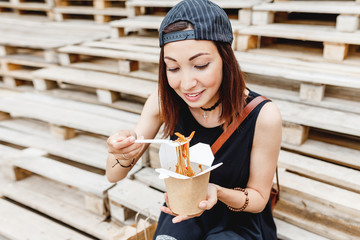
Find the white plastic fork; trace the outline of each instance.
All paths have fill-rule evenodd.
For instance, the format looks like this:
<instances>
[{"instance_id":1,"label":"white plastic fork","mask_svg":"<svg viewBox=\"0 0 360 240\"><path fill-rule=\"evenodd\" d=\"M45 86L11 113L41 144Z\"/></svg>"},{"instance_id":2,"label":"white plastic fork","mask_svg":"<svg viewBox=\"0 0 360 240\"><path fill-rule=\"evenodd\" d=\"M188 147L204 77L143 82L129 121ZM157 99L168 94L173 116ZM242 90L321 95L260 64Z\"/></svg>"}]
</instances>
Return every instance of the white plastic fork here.
<instances>
[{"instance_id":1,"label":"white plastic fork","mask_svg":"<svg viewBox=\"0 0 360 240\"><path fill-rule=\"evenodd\" d=\"M165 139L139 139L134 141L136 142L134 143L155 143L162 144L164 143L175 147L181 145L185 144L187 142L182 142L180 145L180 143Z\"/></svg>"}]
</instances>

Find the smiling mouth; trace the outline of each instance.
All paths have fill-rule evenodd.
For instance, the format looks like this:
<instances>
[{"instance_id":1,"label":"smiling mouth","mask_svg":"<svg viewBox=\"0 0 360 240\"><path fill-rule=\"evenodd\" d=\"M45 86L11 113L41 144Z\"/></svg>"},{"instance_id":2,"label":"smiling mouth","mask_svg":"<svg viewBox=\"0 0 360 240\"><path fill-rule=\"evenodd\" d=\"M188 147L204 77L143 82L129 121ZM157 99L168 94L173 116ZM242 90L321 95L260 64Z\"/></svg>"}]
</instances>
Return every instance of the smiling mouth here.
<instances>
[{"instance_id":1,"label":"smiling mouth","mask_svg":"<svg viewBox=\"0 0 360 240\"><path fill-rule=\"evenodd\" d=\"M202 93L204 92L202 90L201 92L193 93L189 94L191 93L184 94L187 96L191 97L195 97L201 94Z\"/></svg>"}]
</instances>

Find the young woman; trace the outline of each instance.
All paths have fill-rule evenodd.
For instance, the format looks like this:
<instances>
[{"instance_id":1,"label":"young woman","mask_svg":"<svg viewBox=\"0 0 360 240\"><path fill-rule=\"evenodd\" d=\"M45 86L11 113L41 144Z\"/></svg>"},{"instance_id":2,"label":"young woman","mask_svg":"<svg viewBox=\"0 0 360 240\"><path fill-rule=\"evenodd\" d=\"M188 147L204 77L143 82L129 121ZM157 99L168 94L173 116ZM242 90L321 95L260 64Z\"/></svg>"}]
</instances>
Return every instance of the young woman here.
<instances>
[{"instance_id":1,"label":"young woman","mask_svg":"<svg viewBox=\"0 0 360 240\"><path fill-rule=\"evenodd\" d=\"M211 145L252 99L259 95L246 87L242 73L231 48L233 37L230 21L222 9L208 0L184 0L171 9L162 22L159 38L161 47L159 73L159 89L150 96L145 105L139 122L134 130L122 130L108 138L109 153L106 174L110 182L115 182L124 178L149 145L133 143L138 138L154 138L164 123L164 135L176 140L175 131L187 136L193 131L196 132L191 145L201 142ZM195 216L177 216L164 204L154 239L161 240L184 239L188 240L205 239L276 239L276 229L272 215L269 198L281 142L281 116L276 106L269 100L258 105L241 124L215 155L214 165L223 161L222 166L211 172L207 198L199 204L203 212ZM111 167L118 162L115 168Z\"/></svg>"}]
</instances>

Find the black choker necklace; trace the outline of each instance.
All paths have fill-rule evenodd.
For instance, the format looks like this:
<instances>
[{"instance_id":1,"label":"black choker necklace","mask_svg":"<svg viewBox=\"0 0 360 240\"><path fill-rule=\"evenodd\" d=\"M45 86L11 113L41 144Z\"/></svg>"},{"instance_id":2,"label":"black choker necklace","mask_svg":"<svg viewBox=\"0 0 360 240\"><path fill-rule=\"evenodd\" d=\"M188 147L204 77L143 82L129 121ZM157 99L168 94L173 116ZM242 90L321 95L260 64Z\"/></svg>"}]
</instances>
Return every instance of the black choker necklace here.
<instances>
[{"instance_id":1,"label":"black choker necklace","mask_svg":"<svg viewBox=\"0 0 360 240\"><path fill-rule=\"evenodd\" d=\"M211 111L215 109L220 103L220 98L212 107L208 108L199 107L204 111Z\"/></svg>"}]
</instances>

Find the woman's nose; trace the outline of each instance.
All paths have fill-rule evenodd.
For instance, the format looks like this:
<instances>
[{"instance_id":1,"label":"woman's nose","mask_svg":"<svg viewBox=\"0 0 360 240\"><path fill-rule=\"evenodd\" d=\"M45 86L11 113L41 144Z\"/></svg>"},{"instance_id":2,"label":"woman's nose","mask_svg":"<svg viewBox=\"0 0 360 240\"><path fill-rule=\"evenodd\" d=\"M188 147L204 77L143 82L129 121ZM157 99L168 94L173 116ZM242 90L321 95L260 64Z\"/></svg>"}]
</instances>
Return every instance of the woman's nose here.
<instances>
[{"instance_id":1,"label":"woman's nose","mask_svg":"<svg viewBox=\"0 0 360 240\"><path fill-rule=\"evenodd\" d=\"M183 77L183 79L181 81L181 86L183 90L188 91L196 87L197 81L195 78L191 77Z\"/></svg>"}]
</instances>

